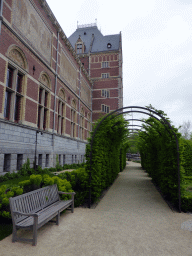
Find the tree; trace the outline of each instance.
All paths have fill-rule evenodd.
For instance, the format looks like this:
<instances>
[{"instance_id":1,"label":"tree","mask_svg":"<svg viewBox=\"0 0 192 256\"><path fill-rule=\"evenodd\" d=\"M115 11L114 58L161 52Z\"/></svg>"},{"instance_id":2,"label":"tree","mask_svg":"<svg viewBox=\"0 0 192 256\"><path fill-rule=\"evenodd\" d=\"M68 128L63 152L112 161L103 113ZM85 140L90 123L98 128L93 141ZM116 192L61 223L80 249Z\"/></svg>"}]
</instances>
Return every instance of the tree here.
<instances>
[{"instance_id":1,"label":"tree","mask_svg":"<svg viewBox=\"0 0 192 256\"><path fill-rule=\"evenodd\" d=\"M182 137L188 140L191 139L192 135L191 137L192 134L190 130L191 126L191 122L188 120L189 121L184 121L183 124L179 127L179 131L182 135Z\"/></svg>"}]
</instances>

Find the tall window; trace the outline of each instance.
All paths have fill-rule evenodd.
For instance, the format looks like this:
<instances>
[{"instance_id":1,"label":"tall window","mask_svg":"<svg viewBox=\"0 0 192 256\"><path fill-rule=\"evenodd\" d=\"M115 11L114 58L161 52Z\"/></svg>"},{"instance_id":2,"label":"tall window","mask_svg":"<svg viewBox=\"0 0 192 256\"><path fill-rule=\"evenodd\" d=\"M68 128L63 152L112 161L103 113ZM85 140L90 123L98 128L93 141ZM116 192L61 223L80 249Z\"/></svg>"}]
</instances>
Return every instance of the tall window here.
<instances>
[{"instance_id":1,"label":"tall window","mask_svg":"<svg viewBox=\"0 0 192 256\"><path fill-rule=\"evenodd\" d=\"M101 107L102 105L102 112L109 113L109 106L103 105L102 103Z\"/></svg>"},{"instance_id":2,"label":"tall window","mask_svg":"<svg viewBox=\"0 0 192 256\"><path fill-rule=\"evenodd\" d=\"M76 119L76 111L73 109L71 109L71 137L75 137L76 133L75 129L76 129L75 123Z\"/></svg>"},{"instance_id":3,"label":"tall window","mask_svg":"<svg viewBox=\"0 0 192 256\"><path fill-rule=\"evenodd\" d=\"M102 97L109 98L109 91L107 90L102 90Z\"/></svg>"},{"instance_id":4,"label":"tall window","mask_svg":"<svg viewBox=\"0 0 192 256\"><path fill-rule=\"evenodd\" d=\"M90 135L91 129L91 117L89 113L88 112L87 119L88 119L87 122L87 137L91 136Z\"/></svg>"},{"instance_id":5,"label":"tall window","mask_svg":"<svg viewBox=\"0 0 192 256\"><path fill-rule=\"evenodd\" d=\"M17 122L20 120L21 120L21 107L23 95L23 80L24 76L19 70L14 68L10 66L8 66L6 84L5 98L4 111L4 117L8 120L14 121Z\"/></svg>"},{"instance_id":6,"label":"tall window","mask_svg":"<svg viewBox=\"0 0 192 256\"><path fill-rule=\"evenodd\" d=\"M58 134L64 134L65 132L64 126L65 118L65 104L60 100L59 99L58 110L58 125L57 130Z\"/></svg>"},{"instance_id":7,"label":"tall window","mask_svg":"<svg viewBox=\"0 0 192 256\"><path fill-rule=\"evenodd\" d=\"M84 140L84 111L82 110L80 118L80 139Z\"/></svg>"},{"instance_id":8,"label":"tall window","mask_svg":"<svg viewBox=\"0 0 192 256\"><path fill-rule=\"evenodd\" d=\"M38 121L37 125L39 129L41 129L46 130L48 127L47 121L48 119L48 102L49 92L47 91L42 87L40 87L39 89L39 93L38 110Z\"/></svg>"}]
</instances>

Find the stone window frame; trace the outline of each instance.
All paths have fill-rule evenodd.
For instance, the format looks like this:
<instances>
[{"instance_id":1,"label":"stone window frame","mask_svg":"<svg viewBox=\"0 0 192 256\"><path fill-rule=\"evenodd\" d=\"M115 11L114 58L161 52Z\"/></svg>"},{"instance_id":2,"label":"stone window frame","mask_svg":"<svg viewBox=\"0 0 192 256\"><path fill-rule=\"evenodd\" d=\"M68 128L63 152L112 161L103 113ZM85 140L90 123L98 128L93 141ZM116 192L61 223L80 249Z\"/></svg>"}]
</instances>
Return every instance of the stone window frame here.
<instances>
[{"instance_id":1,"label":"stone window frame","mask_svg":"<svg viewBox=\"0 0 192 256\"><path fill-rule=\"evenodd\" d=\"M74 138L76 137L76 121L77 115L76 111L77 105L75 99L72 99L71 104L71 137Z\"/></svg>"},{"instance_id":2,"label":"stone window frame","mask_svg":"<svg viewBox=\"0 0 192 256\"><path fill-rule=\"evenodd\" d=\"M87 115L87 137L91 137L90 136L89 132L91 132L91 115L89 112Z\"/></svg>"},{"instance_id":3,"label":"stone window frame","mask_svg":"<svg viewBox=\"0 0 192 256\"><path fill-rule=\"evenodd\" d=\"M102 72L101 77L105 79L105 78L109 78L109 73L103 73Z\"/></svg>"},{"instance_id":4,"label":"stone window frame","mask_svg":"<svg viewBox=\"0 0 192 256\"><path fill-rule=\"evenodd\" d=\"M25 105L26 97L25 99L27 83L28 63L26 57L24 53L19 47L15 45L11 45L8 49L5 55L7 56L8 60L6 66L5 86L4 90L3 113L3 117L8 120L14 122L18 123L22 123L24 119L25 111ZM9 81L12 84L8 84L8 75L9 69L12 73L11 78L11 82ZM18 86L18 82L21 78L21 82L19 88ZM9 78L10 80L10 75Z\"/></svg>"},{"instance_id":5,"label":"stone window frame","mask_svg":"<svg viewBox=\"0 0 192 256\"><path fill-rule=\"evenodd\" d=\"M101 111L105 113L109 113L110 111L110 107L106 105L102 104L101 105Z\"/></svg>"},{"instance_id":6,"label":"stone window frame","mask_svg":"<svg viewBox=\"0 0 192 256\"><path fill-rule=\"evenodd\" d=\"M109 98L110 97L109 92L109 90L103 89L101 91L101 96L107 98Z\"/></svg>"},{"instance_id":7,"label":"stone window frame","mask_svg":"<svg viewBox=\"0 0 192 256\"><path fill-rule=\"evenodd\" d=\"M85 111L82 106L80 116L80 139L83 140L85 139L84 129L85 127Z\"/></svg>"},{"instance_id":8,"label":"stone window frame","mask_svg":"<svg viewBox=\"0 0 192 256\"><path fill-rule=\"evenodd\" d=\"M51 155L47 154L46 153L45 163L45 167L49 167L49 156Z\"/></svg>"},{"instance_id":9,"label":"stone window frame","mask_svg":"<svg viewBox=\"0 0 192 256\"><path fill-rule=\"evenodd\" d=\"M58 97L59 98L58 101L58 117L57 132L58 134L63 135L65 134L65 125L66 109L66 98L64 89L60 89Z\"/></svg>"},{"instance_id":10,"label":"stone window frame","mask_svg":"<svg viewBox=\"0 0 192 256\"><path fill-rule=\"evenodd\" d=\"M23 154L17 154L17 171L20 170L23 164Z\"/></svg>"},{"instance_id":11,"label":"stone window frame","mask_svg":"<svg viewBox=\"0 0 192 256\"><path fill-rule=\"evenodd\" d=\"M109 68L110 66L109 67L109 62L107 61L103 61L102 64L102 68Z\"/></svg>"},{"instance_id":12,"label":"stone window frame","mask_svg":"<svg viewBox=\"0 0 192 256\"><path fill-rule=\"evenodd\" d=\"M49 76L46 72L42 71L39 77L39 80L38 95L37 114L37 128L41 130L47 130L49 129L50 119L50 114L51 96L51 81Z\"/></svg>"}]
</instances>

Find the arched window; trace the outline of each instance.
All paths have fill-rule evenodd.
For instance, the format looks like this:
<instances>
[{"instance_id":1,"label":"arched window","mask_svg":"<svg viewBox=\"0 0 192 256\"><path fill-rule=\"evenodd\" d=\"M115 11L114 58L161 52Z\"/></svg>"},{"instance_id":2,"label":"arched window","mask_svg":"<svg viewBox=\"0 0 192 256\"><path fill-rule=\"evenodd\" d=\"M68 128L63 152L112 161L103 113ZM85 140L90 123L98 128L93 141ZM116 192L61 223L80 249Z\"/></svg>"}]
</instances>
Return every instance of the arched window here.
<instances>
[{"instance_id":1,"label":"arched window","mask_svg":"<svg viewBox=\"0 0 192 256\"><path fill-rule=\"evenodd\" d=\"M89 112L87 115L87 137L91 136L90 135L91 129L91 116Z\"/></svg>"},{"instance_id":2,"label":"arched window","mask_svg":"<svg viewBox=\"0 0 192 256\"><path fill-rule=\"evenodd\" d=\"M27 61L25 55L21 49L15 45L11 45L13 46L10 46L7 53L6 54L9 60L8 59L6 75L4 101L4 118L11 121L17 122L21 122L24 118L24 93L26 85L26 74L28 67Z\"/></svg>"},{"instance_id":3,"label":"arched window","mask_svg":"<svg viewBox=\"0 0 192 256\"><path fill-rule=\"evenodd\" d=\"M37 127L40 129L47 130L49 129L50 115L50 106L51 96L50 92L51 86L51 82L50 78L47 73L43 72L41 72L39 79L40 84L39 85L39 91L38 108L38 112Z\"/></svg>"},{"instance_id":4,"label":"arched window","mask_svg":"<svg viewBox=\"0 0 192 256\"><path fill-rule=\"evenodd\" d=\"M84 140L85 139L84 135L84 131L85 119L84 121L85 112L83 108L81 108L80 119L80 139Z\"/></svg>"},{"instance_id":5,"label":"arched window","mask_svg":"<svg viewBox=\"0 0 192 256\"><path fill-rule=\"evenodd\" d=\"M72 100L71 109L71 137L74 137L72 138L76 137L76 101L74 100Z\"/></svg>"},{"instance_id":6,"label":"arched window","mask_svg":"<svg viewBox=\"0 0 192 256\"><path fill-rule=\"evenodd\" d=\"M65 93L63 89L60 89L59 93L58 108L58 123L57 130L58 134L65 134L65 112L66 114L65 105Z\"/></svg>"}]
</instances>

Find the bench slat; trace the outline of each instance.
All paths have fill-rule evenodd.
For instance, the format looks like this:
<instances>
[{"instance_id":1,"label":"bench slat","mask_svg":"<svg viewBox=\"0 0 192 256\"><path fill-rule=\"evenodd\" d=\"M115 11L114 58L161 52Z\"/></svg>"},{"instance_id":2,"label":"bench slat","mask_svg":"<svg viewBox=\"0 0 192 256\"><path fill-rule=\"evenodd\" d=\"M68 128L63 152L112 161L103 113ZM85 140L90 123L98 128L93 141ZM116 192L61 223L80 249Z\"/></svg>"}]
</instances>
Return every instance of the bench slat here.
<instances>
[{"instance_id":1,"label":"bench slat","mask_svg":"<svg viewBox=\"0 0 192 256\"><path fill-rule=\"evenodd\" d=\"M50 217L53 218L54 217L51 217L53 214L57 215L58 211L60 212L64 209L65 209L71 205L72 201L73 200L66 200L68 201L63 201L57 202L54 204L45 208L37 213L39 214L38 221L38 226L41 226L42 223ZM18 223L16 226L22 228L26 227L25 228L29 227L33 225L33 217L27 217L27 218Z\"/></svg>"}]
</instances>

